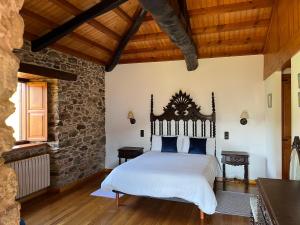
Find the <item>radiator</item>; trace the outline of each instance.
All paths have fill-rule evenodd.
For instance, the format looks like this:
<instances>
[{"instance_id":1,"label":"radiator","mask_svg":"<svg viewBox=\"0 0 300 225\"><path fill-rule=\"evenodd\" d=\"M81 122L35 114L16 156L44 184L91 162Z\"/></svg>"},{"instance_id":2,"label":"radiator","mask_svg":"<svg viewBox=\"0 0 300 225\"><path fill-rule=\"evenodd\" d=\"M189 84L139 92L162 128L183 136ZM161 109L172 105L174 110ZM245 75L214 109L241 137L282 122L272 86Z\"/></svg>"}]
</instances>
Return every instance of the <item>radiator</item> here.
<instances>
[{"instance_id":1,"label":"radiator","mask_svg":"<svg viewBox=\"0 0 300 225\"><path fill-rule=\"evenodd\" d=\"M42 155L22 160L11 162L6 165L11 167L16 171L18 182L18 192L16 198L18 199L26 196L37 191L44 189L50 185L50 165L49 154L44 154L46 155Z\"/></svg>"}]
</instances>

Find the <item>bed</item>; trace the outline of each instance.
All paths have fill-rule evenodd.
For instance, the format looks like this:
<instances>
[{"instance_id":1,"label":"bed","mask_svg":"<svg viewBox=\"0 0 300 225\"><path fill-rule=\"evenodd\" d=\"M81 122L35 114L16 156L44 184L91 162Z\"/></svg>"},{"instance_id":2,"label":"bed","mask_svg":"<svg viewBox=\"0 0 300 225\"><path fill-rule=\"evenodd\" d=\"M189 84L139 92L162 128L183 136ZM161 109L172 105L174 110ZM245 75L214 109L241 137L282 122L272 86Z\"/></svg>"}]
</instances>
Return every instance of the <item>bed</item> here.
<instances>
[{"instance_id":1,"label":"bed","mask_svg":"<svg viewBox=\"0 0 300 225\"><path fill-rule=\"evenodd\" d=\"M204 213L209 214L214 214L217 204L213 189L215 179L217 175L219 167L216 157L216 145L215 141L216 131L216 119L214 94L212 92L212 114L206 116L200 112L200 108L192 99L189 94L180 91L173 96L161 115L155 115L153 112L153 94L151 97L151 112L150 116L151 132L152 149L144 154L117 167L108 175L101 185L101 190L117 192L116 196L117 206L119 203L119 193L157 198L169 199L189 202L197 205L200 210L200 218L204 219ZM178 152L174 153L157 151L154 147L155 137L164 135L168 137L183 137L184 139L192 137L206 140L207 154L189 154L186 152ZM214 143L208 145L208 138L210 143Z\"/></svg>"}]
</instances>

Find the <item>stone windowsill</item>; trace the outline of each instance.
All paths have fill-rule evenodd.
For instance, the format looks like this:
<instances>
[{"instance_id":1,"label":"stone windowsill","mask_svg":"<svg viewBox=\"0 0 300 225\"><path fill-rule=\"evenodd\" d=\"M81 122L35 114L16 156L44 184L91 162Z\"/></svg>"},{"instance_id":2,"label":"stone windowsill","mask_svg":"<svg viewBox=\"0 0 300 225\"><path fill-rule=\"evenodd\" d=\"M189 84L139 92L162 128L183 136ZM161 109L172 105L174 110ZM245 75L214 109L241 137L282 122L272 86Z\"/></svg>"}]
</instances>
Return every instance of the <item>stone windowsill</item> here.
<instances>
[{"instance_id":1,"label":"stone windowsill","mask_svg":"<svg viewBox=\"0 0 300 225\"><path fill-rule=\"evenodd\" d=\"M35 143L30 143L19 145L14 146L11 151L6 152L2 155L6 163L25 159L48 153L48 147L47 143L43 142L37 142Z\"/></svg>"},{"instance_id":2,"label":"stone windowsill","mask_svg":"<svg viewBox=\"0 0 300 225\"><path fill-rule=\"evenodd\" d=\"M15 145L12 149L13 152L15 150L19 150L23 149L22 150L30 148L31 149L35 147L38 147L47 146L48 144L44 142L36 142L34 143L30 143L18 145Z\"/></svg>"}]
</instances>

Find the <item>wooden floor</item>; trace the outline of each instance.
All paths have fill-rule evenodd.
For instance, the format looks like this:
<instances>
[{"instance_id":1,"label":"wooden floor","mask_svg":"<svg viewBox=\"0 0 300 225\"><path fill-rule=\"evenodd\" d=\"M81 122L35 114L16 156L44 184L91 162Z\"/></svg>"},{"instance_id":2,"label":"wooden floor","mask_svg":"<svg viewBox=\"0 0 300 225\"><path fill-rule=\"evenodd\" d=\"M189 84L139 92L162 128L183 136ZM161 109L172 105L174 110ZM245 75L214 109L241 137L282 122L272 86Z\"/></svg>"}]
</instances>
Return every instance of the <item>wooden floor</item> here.
<instances>
[{"instance_id":1,"label":"wooden floor","mask_svg":"<svg viewBox=\"0 0 300 225\"><path fill-rule=\"evenodd\" d=\"M125 225L197 225L201 224L218 225L249 225L249 219L241 217L216 214L206 217L204 221L200 221L198 208L191 204L181 203L154 199L130 196L125 196L121 198L122 207L116 209L115 201L111 199L96 197L91 197L89 194L99 188L101 178L89 182L77 188L61 194L46 194L22 204L21 216L23 217L28 225L52 225L56 224L63 225ZM226 190L237 191L243 191L243 184L228 184ZM256 188L250 186L250 192L255 192Z\"/></svg>"}]
</instances>

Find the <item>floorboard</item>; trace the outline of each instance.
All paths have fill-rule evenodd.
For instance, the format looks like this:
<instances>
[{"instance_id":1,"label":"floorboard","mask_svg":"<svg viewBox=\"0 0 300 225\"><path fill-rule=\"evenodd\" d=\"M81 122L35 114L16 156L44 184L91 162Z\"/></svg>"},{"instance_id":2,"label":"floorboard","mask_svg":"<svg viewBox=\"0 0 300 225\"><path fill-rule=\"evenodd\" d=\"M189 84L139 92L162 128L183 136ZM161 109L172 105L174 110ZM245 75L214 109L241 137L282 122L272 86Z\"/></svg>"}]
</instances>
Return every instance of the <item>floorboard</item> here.
<instances>
[{"instance_id":1,"label":"floorboard","mask_svg":"<svg viewBox=\"0 0 300 225\"><path fill-rule=\"evenodd\" d=\"M200 221L198 208L191 204L147 198L124 195L121 199L121 206L117 208L113 199L93 197L89 194L99 188L102 177L85 183L78 187L63 193L58 194L50 193L45 194L22 204L21 216L25 219L27 225L197 225L201 224L210 225L249 225L249 219L241 217L216 214L206 217L204 221ZM243 184L229 183L226 190L233 191L243 192L244 188ZM255 186L250 186L249 192L253 193L257 192ZM216 189L221 189L222 185L218 184Z\"/></svg>"}]
</instances>

